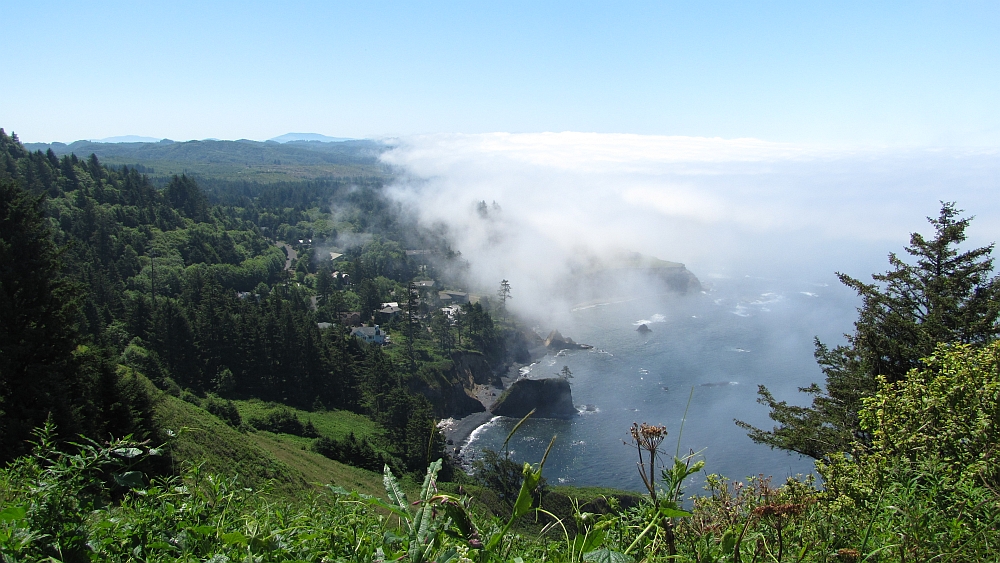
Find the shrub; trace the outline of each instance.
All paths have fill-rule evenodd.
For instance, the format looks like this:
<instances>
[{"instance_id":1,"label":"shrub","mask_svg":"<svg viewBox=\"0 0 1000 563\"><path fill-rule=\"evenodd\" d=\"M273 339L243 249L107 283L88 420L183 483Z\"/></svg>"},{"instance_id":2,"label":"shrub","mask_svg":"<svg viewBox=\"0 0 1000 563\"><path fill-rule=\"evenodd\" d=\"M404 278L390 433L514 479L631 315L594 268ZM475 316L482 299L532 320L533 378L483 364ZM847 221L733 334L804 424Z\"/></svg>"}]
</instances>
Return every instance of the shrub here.
<instances>
[{"instance_id":1,"label":"shrub","mask_svg":"<svg viewBox=\"0 0 1000 563\"><path fill-rule=\"evenodd\" d=\"M233 401L221 399L213 395L209 395L204 402L204 408L210 413L224 421L230 426L234 428L240 428L242 424L242 419Z\"/></svg>"},{"instance_id":2,"label":"shrub","mask_svg":"<svg viewBox=\"0 0 1000 563\"><path fill-rule=\"evenodd\" d=\"M255 429L277 433L282 433L311 438L319 436L318 432L310 420L304 425L294 411L286 407L279 407L267 412L264 416L258 417L253 417L248 420L249 424Z\"/></svg>"}]
</instances>

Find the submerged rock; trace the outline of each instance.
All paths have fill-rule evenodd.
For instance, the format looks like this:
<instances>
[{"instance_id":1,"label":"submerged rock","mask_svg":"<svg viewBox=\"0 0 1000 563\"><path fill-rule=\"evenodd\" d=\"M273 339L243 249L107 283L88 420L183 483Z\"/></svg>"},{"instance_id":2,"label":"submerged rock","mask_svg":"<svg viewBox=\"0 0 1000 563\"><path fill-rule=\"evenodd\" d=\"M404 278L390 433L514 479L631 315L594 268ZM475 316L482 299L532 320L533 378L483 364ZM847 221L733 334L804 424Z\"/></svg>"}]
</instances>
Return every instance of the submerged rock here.
<instances>
[{"instance_id":1,"label":"submerged rock","mask_svg":"<svg viewBox=\"0 0 1000 563\"><path fill-rule=\"evenodd\" d=\"M515 382L511 386L498 400L492 407L491 412L496 415L520 418L535 408L535 417L544 418L568 418L578 414L573 402L569 381L562 378L547 378L545 379L521 379Z\"/></svg>"}]
</instances>

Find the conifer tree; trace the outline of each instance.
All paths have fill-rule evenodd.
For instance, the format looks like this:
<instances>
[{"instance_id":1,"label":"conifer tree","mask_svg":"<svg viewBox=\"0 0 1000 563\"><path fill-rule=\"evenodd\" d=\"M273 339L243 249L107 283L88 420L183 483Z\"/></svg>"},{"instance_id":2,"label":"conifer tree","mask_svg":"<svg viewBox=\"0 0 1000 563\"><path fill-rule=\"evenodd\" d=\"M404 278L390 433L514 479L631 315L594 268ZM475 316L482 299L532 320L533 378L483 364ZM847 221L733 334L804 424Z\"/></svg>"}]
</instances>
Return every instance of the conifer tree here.
<instances>
[{"instance_id":1,"label":"conifer tree","mask_svg":"<svg viewBox=\"0 0 1000 563\"><path fill-rule=\"evenodd\" d=\"M41 210L42 199L30 195L8 180L0 181L0 319L0 410L0 459L7 460L24 451L32 429L43 424L50 414L61 430L75 430L79 424L73 413L68 385L75 374L71 355L76 345L75 327L78 311L68 282L59 275L58 252L49 235Z\"/></svg>"},{"instance_id":2,"label":"conifer tree","mask_svg":"<svg viewBox=\"0 0 1000 563\"><path fill-rule=\"evenodd\" d=\"M766 387L760 385L758 401L771 409L770 417L779 424L769 432L737 420L754 441L821 459L834 452L848 451L855 440L865 444L871 438L860 428L858 416L864 398L874 396L880 376L891 383L902 380L910 369L923 367L922 359L931 355L938 343L986 344L1000 335L1000 278L993 276L992 244L963 252L957 247L966 240L965 232L972 218L960 218L954 203L943 203L938 218L928 218L935 230L934 238L928 239L914 232L906 249L913 263L905 261L894 253L889 255L891 271L873 275L874 283L866 283L842 273L837 274L841 282L855 290L862 299L854 333L846 336L848 343L831 349L816 339L816 357L826 377L825 388L815 384L799 390L812 396L812 406L800 407L777 401Z\"/></svg>"}]
</instances>

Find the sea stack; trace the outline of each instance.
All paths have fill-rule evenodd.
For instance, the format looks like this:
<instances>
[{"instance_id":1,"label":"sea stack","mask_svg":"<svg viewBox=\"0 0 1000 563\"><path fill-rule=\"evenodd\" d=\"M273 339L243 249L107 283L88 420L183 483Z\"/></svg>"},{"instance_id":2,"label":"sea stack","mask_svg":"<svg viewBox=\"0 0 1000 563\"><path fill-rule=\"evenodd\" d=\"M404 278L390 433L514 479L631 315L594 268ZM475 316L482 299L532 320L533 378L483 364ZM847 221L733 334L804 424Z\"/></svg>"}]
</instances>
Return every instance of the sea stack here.
<instances>
[{"instance_id":1,"label":"sea stack","mask_svg":"<svg viewBox=\"0 0 1000 563\"><path fill-rule=\"evenodd\" d=\"M651 331L646 324L642 324L636 329L638 333L645 334L651 332Z\"/></svg>"},{"instance_id":2,"label":"sea stack","mask_svg":"<svg viewBox=\"0 0 1000 563\"><path fill-rule=\"evenodd\" d=\"M578 349L591 349L592 346L585 344L581 344L574 342L572 338L565 337L557 330L552 330L544 342L544 346L551 350Z\"/></svg>"},{"instance_id":3,"label":"sea stack","mask_svg":"<svg viewBox=\"0 0 1000 563\"><path fill-rule=\"evenodd\" d=\"M573 401L569 382L562 378L547 378L545 379L521 379L513 383L511 387L504 393L492 407L491 412L496 415L520 418L524 416L534 408L536 412L534 416L540 418L568 418L577 414Z\"/></svg>"}]
</instances>

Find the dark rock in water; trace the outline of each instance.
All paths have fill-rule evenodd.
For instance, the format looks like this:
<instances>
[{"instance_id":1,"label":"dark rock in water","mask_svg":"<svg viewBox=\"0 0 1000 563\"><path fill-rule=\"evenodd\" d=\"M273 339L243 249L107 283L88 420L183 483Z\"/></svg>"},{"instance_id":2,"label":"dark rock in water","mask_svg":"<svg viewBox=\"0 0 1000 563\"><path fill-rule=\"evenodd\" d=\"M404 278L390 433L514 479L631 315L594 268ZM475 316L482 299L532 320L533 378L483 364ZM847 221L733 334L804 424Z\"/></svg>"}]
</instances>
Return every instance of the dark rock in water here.
<instances>
[{"instance_id":1,"label":"dark rock in water","mask_svg":"<svg viewBox=\"0 0 1000 563\"><path fill-rule=\"evenodd\" d=\"M591 349L592 346L585 344L579 344L573 341L571 338L565 337L557 330L552 330L549 334L544 343L545 347L551 350L578 349Z\"/></svg>"},{"instance_id":2,"label":"dark rock in water","mask_svg":"<svg viewBox=\"0 0 1000 563\"><path fill-rule=\"evenodd\" d=\"M569 382L562 378L549 378L545 379L522 379L515 382L510 387L498 400L491 409L492 414L517 418L521 418L533 409L536 409L534 417L545 418L568 418L577 414L573 401Z\"/></svg>"},{"instance_id":3,"label":"dark rock in water","mask_svg":"<svg viewBox=\"0 0 1000 563\"><path fill-rule=\"evenodd\" d=\"M641 324L636 330L637 330L637 332L645 334L651 332L651 331L646 324Z\"/></svg>"}]
</instances>

